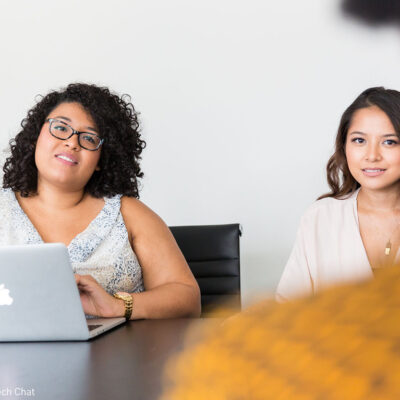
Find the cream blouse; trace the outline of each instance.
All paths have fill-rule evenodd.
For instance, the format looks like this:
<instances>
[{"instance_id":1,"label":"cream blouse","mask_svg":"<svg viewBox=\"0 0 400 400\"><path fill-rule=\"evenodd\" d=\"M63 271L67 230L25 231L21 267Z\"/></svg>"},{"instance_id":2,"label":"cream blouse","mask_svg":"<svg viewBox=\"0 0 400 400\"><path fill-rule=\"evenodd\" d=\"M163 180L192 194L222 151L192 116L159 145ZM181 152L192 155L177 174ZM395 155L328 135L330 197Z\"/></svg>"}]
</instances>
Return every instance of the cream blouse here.
<instances>
[{"instance_id":1,"label":"cream blouse","mask_svg":"<svg viewBox=\"0 0 400 400\"><path fill-rule=\"evenodd\" d=\"M348 283L373 277L373 273L362 241L359 229L357 206L357 197L359 189L349 197L341 200L331 198L327 198L317 201L311 205L302 217L294 246L284 270L276 292L276 300L284 301L292 298L315 293L327 286L343 283Z\"/></svg>"}]
</instances>

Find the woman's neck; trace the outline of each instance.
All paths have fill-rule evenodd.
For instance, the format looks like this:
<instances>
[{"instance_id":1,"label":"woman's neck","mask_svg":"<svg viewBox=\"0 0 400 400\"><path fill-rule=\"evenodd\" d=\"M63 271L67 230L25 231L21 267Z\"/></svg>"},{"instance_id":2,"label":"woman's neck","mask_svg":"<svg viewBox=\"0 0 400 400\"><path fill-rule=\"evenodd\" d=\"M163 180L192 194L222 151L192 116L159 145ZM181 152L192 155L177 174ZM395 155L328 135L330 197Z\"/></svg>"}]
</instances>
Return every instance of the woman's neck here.
<instances>
[{"instance_id":1,"label":"woman's neck","mask_svg":"<svg viewBox=\"0 0 400 400\"><path fill-rule=\"evenodd\" d=\"M35 200L48 210L63 210L70 209L78 205L87 196L83 190L70 191L66 191L54 186L46 185L38 183L37 192L37 196L34 196Z\"/></svg>"},{"instance_id":2,"label":"woman's neck","mask_svg":"<svg viewBox=\"0 0 400 400\"><path fill-rule=\"evenodd\" d=\"M387 212L400 211L400 185L397 185L390 188L379 190L368 189L361 187L360 191L357 198L358 206L363 209L368 211L383 212Z\"/></svg>"}]
</instances>

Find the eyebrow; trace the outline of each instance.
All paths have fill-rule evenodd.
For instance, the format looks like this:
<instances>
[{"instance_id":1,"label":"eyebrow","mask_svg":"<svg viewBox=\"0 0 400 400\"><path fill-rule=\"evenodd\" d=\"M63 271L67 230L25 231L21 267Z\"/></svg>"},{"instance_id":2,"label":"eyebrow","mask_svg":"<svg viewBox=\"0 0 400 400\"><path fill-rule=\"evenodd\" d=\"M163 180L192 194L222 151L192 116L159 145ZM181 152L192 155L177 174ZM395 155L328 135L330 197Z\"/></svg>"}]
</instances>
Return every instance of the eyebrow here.
<instances>
[{"instance_id":1,"label":"eyebrow","mask_svg":"<svg viewBox=\"0 0 400 400\"><path fill-rule=\"evenodd\" d=\"M57 116L53 118L58 119L63 119L69 122L72 122L70 118L63 116ZM93 131L97 133L98 131L97 129L89 126L85 127L85 129Z\"/></svg>"},{"instance_id":2,"label":"eyebrow","mask_svg":"<svg viewBox=\"0 0 400 400\"><path fill-rule=\"evenodd\" d=\"M349 134L351 135L361 135L366 136L367 134L363 132L358 131L354 131ZM399 136L395 133L391 133L382 135L380 136L384 137L390 137L394 136L397 137Z\"/></svg>"}]
</instances>

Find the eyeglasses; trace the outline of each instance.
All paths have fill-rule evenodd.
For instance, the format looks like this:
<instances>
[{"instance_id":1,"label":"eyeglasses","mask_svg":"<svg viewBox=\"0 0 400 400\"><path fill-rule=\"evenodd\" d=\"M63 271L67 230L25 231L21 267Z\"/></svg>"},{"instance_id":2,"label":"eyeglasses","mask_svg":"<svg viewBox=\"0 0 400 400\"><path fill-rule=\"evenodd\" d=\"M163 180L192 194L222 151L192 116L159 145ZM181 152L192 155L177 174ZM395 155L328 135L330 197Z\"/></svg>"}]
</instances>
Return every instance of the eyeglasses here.
<instances>
[{"instance_id":1,"label":"eyeglasses","mask_svg":"<svg viewBox=\"0 0 400 400\"><path fill-rule=\"evenodd\" d=\"M94 151L98 150L104 141L104 139L100 138L97 134L89 132L82 132L74 130L71 126L61 120L50 118L45 121L49 122L49 131L51 135L58 139L62 140L66 140L70 138L75 134L78 136L78 143L82 148L90 151Z\"/></svg>"}]
</instances>

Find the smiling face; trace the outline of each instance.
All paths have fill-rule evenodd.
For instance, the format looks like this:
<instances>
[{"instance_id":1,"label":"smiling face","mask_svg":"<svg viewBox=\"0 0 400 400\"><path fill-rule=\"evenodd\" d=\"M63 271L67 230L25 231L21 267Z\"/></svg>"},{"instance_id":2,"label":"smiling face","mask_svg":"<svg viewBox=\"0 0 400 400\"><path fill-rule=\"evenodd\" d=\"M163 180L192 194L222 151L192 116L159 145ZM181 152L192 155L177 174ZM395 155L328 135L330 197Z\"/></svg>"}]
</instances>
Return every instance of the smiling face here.
<instances>
[{"instance_id":1,"label":"smiling face","mask_svg":"<svg viewBox=\"0 0 400 400\"><path fill-rule=\"evenodd\" d=\"M400 141L388 116L381 109L376 106L358 109L353 116L347 134L345 152L349 169L355 180L365 189L378 190L387 189L394 185L397 185L400 179Z\"/></svg>"},{"instance_id":2,"label":"smiling face","mask_svg":"<svg viewBox=\"0 0 400 400\"><path fill-rule=\"evenodd\" d=\"M36 144L35 157L35 161L38 171L38 186L44 183L49 183L67 190L75 191L83 189L96 169L100 158L101 148L96 151L89 151L84 149L79 146L77 135L73 135L69 139L61 140L51 135L49 129L49 124L48 119L52 118L63 121L77 131L82 131L95 133L99 134L97 128L89 113L78 103L63 103L59 105L51 111L42 127Z\"/></svg>"}]
</instances>

